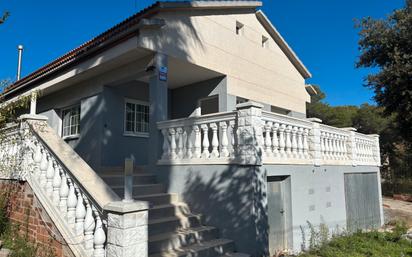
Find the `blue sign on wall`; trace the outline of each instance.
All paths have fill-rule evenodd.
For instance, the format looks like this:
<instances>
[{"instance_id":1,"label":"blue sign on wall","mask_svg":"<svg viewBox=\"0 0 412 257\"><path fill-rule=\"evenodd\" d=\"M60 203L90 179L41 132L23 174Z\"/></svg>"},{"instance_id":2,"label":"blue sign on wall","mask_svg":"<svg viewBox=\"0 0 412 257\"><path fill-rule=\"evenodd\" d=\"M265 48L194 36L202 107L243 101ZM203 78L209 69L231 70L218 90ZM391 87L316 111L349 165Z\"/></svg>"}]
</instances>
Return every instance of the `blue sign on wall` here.
<instances>
[{"instance_id":1,"label":"blue sign on wall","mask_svg":"<svg viewBox=\"0 0 412 257\"><path fill-rule=\"evenodd\" d=\"M162 81L167 81L168 72L168 68L163 66L159 68L159 80Z\"/></svg>"}]
</instances>

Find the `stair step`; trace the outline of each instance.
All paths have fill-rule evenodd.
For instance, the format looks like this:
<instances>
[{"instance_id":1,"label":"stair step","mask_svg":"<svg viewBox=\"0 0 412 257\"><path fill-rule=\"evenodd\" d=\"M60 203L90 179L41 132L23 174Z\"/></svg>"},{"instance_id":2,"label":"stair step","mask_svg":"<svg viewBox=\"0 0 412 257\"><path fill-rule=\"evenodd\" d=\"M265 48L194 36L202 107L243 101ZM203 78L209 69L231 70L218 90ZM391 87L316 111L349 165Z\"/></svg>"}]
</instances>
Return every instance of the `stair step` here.
<instances>
[{"instance_id":1,"label":"stair step","mask_svg":"<svg viewBox=\"0 0 412 257\"><path fill-rule=\"evenodd\" d=\"M113 175L124 174L124 167L118 166L114 166L116 167L103 167L100 169L98 173L103 176L108 175ZM135 174L152 174L146 170L148 170L146 166L135 166L133 172Z\"/></svg>"},{"instance_id":2,"label":"stair step","mask_svg":"<svg viewBox=\"0 0 412 257\"><path fill-rule=\"evenodd\" d=\"M143 195L134 197L134 199L148 202L153 206L169 204L178 202L178 195L173 193L160 193L162 194Z\"/></svg>"},{"instance_id":3,"label":"stair step","mask_svg":"<svg viewBox=\"0 0 412 257\"><path fill-rule=\"evenodd\" d=\"M224 255L218 256L221 257L251 257L251 255L242 253L227 253Z\"/></svg>"},{"instance_id":4,"label":"stair step","mask_svg":"<svg viewBox=\"0 0 412 257\"><path fill-rule=\"evenodd\" d=\"M162 218L179 215L185 215L190 214L190 212L189 208L186 204L180 203L176 203L174 204L170 204L158 205L154 206L149 209L149 218L152 219L157 219Z\"/></svg>"},{"instance_id":5,"label":"stair step","mask_svg":"<svg viewBox=\"0 0 412 257\"><path fill-rule=\"evenodd\" d=\"M196 227L198 227L202 225L201 215L188 214L190 215L181 215L163 218L157 219L149 219L148 226L149 233L149 237L160 234L164 233L175 232L182 229L186 229Z\"/></svg>"},{"instance_id":6,"label":"stair step","mask_svg":"<svg viewBox=\"0 0 412 257\"><path fill-rule=\"evenodd\" d=\"M151 174L133 174L133 185L152 184L156 184L157 180L155 175ZM123 174L107 175L101 175L102 179L110 186L124 186L124 174L122 173Z\"/></svg>"},{"instance_id":7,"label":"stair step","mask_svg":"<svg viewBox=\"0 0 412 257\"><path fill-rule=\"evenodd\" d=\"M11 250L3 248L0 250L0 257L7 257L11 255Z\"/></svg>"},{"instance_id":8,"label":"stair step","mask_svg":"<svg viewBox=\"0 0 412 257\"><path fill-rule=\"evenodd\" d=\"M155 254L149 255L149 257L195 257L193 256L200 257L213 257L225 254L234 250L234 244L232 240L222 239L214 239L216 240L205 241L207 242L198 243L185 247L178 249L170 251L163 252Z\"/></svg>"},{"instance_id":9,"label":"stair step","mask_svg":"<svg viewBox=\"0 0 412 257\"><path fill-rule=\"evenodd\" d=\"M133 188L133 196L136 197L147 195L150 195L164 193L164 188L163 184L147 184L143 185L134 185ZM114 192L120 196L124 196L124 186L111 186Z\"/></svg>"},{"instance_id":10,"label":"stair step","mask_svg":"<svg viewBox=\"0 0 412 257\"><path fill-rule=\"evenodd\" d=\"M212 240L217 238L218 234L217 228L212 227L203 226L199 227L180 230L176 232L166 233L156 235L149 238L149 254L158 253L164 251L168 251L204 241Z\"/></svg>"}]
</instances>

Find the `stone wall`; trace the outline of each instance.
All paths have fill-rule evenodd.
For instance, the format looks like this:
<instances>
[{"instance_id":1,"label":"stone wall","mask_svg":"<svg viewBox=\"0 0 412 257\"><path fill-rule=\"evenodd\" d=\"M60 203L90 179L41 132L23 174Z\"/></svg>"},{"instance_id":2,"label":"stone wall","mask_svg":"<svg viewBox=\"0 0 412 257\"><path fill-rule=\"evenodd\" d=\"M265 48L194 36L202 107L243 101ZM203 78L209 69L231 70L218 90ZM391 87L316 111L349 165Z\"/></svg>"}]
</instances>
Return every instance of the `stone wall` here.
<instances>
[{"instance_id":1,"label":"stone wall","mask_svg":"<svg viewBox=\"0 0 412 257\"><path fill-rule=\"evenodd\" d=\"M53 253L57 257L72 257L73 255L71 251L46 212L43 207L34 194L30 186L27 182L20 182L8 180L0 180L0 192L9 194L8 212L11 223L19 226L19 231L22 236L27 235L29 240L30 241L35 243L40 247L39 252L47 256L48 253Z\"/></svg>"}]
</instances>

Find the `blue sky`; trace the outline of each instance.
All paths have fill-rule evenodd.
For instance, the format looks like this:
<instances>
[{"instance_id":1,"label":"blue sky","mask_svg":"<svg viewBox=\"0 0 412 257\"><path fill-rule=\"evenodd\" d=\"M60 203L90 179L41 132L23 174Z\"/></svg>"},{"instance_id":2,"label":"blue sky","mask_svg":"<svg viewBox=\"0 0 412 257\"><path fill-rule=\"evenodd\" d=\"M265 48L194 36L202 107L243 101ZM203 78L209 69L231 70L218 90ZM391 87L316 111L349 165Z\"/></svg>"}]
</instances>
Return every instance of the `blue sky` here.
<instances>
[{"instance_id":1,"label":"blue sky","mask_svg":"<svg viewBox=\"0 0 412 257\"><path fill-rule=\"evenodd\" d=\"M355 62L359 54L357 46L358 36L355 28L353 19L368 16L376 18L383 18L393 10L404 6L404 0L348 0L344 1L334 0L263 0L263 10L282 35L311 72L313 76L307 83L319 84L327 96L327 101L333 105L343 105L348 104L357 105L367 102L372 103L373 92L363 86L363 78L369 71L355 69ZM0 0L0 11L7 10L11 12L11 16L7 22L0 26L0 79L6 78L15 79L17 60L16 48L18 44L23 44L25 48L22 74L24 76L102 32L153 2L146 0L75 0L67 1L45 0Z\"/></svg>"}]
</instances>

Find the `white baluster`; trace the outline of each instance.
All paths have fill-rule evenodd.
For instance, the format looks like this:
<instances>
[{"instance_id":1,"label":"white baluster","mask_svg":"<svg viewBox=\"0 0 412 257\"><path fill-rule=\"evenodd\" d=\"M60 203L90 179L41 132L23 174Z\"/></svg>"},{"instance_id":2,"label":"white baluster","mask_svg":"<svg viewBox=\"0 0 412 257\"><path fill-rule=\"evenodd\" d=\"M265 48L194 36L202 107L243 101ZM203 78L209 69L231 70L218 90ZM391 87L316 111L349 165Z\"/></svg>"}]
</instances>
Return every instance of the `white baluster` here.
<instances>
[{"instance_id":1,"label":"white baluster","mask_svg":"<svg viewBox=\"0 0 412 257\"><path fill-rule=\"evenodd\" d=\"M182 153L183 151L182 158L183 159L187 157L187 147L188 135L187 131L185 127L182 127L183 132L182 134L183 140L182 145L183 143Z\"/></svg>"},{"instance_id":2,"label":"white baluster","mask_svg":"<svg viewBox=\"0 0 412 257\"><path fill-rule=\"evenodd\" d=\"M297 135L298 153L298 157L300 158L304 158L303 143L303 132L304 130L301 126L298 130Z\"/></svg>"},{"instance_id":3,"label":"white baluster","mask_svg":"<svg viewBox=\"0 0 412 257\"><path fill-rule=\"evenodd\" d=\"M45 149L42 149L42 159L40 165L40 170L39 183L41 187L44 187L46 184L46 174L48 166L48 161L46 151Z\"/></svg>"},{"instance_id":4,"label":"white baluster","mask_svg":"<svg viewBox=\"0 0 412 257\"><path fill-rule=\"evenodd\" d=\"M193 128L194 134L195 132L194 149L194 158L200 158L201 156L201 135L200 130L198 125L194 125Z\"/></svg>"},{"instance_id":5,"label":"white baluster","mask_svg":"<svg viewBox=\"0 0 412 257\"><path fill-rule=\"evenodd\" d=\"M163 152L162 155L162 159L165 160L170 159L170 148L168 134L168 130L166 129L162 129L163 140L163 144L162 148Z\"/></svg>"},{"instance_id":6,"label":"white baluster","mask_svg":"<svg viewBox=\"0 0 412 257\"><path fill-rule=\"evenodd\" d=\"M62 181L61 178L60 174L60 170L61 168L57 165L56 164L54 171L55 169L55 172L52 183L53 188L52 199L52 200L55 205L55 206L59 206L60 200L60 189Z\"/></svg>"},{"instance_id":7,"label":"white baluster","mask_svg":"<svg viewBox=\"0 0 412 257\"><path fill-rule=\"evenodd\" d=\"M46 185L45 187L47 195L51 196L53 191L53 179L55 172L54 167L54 163L55 161L52 156L48 155L48 166L46 172Z\"/></svg>"},{"instance_id":8,"label":"white baluster","mask_svg":"<svg viewBox=\"0 0 412 257\"><path fill-rule=\"evenodd\" d=\"M70 178L67 178L69 186L69 192L67 200L67 220L69 225L71 225L75 224L75 214L77 202L77 198L75 192L75 188L73 182Z\"/></svg>"},{"instance_id":9,"label":"white baluster","mask_svg":"<svg viewBox=\"0 0 412 257\"><path fill-rule=\"evenodd\" d=\"M67 201L69 193L69 188L68 186L66 174L63 172L62 173L62 178L61 185L59 191L60 199L59 208L61 212L65 215L67 214Z\"/></svg>"},{"instance_id":10,"label":"white baluster","mask_svg":"<svg viewBox=\"0 0 412 257\"><path fill-rule=\"evenodd\" d=\"M106 237L102 222L100 217L97 211L94 211L96 219L96 226L94 234L94 248L93 257L103 257L105 256L104 245L106 241Z\"/></svg>"},{"instance_id":11,"label":"white baluster","mask_svg":"<svg viewBox=\"0 0 412 257\"><path fill-rule=\"evenodd\" d=\"M203 144L202 158L207 159L210 157L209 148L210 144L209 143L208 126L207 124L202 124L201 127L203 134L203 139L202 146Z\"/></svg>"},{"instance_id":12,"label":"white baluster","mask_svg":"<svg viewBox=\"0 0 412 257\"><path fill-rule=\"evenodd\" d=\"M86 209L83 201L83 197L81 192L80 189L76 188L77 194L77 201L75 213L76 222L75 225L75 232L77 236L83 236L84 230L84 222L86 213Z\"/></svg>"},{"instance_id":13,"label":"white baluster","mask_svg":"<svg viewBox=\"0 0 412 257\"><path fill-rule=\"evenodd\" d=\"M303 136L303 153L305 158L308 159L309 157L309 146L308 139L309 131L308 129L304 129Z\"/></svg>"},{"instance_id":14,"label":"white baluster","mask_svg":"<svg viewBox=\"0 0 412 257\"><path fill-rule=\"evenodd\" d=\"M228 136L227 123L225 120L224 122L220 122L221 131L222 135L221 143L220 156L223 157L227 157L229 156L228 145Z\"/></svg>"},{"instance_id":15,"label":"white baluster","mask_svg":"<svg viewBox=\"0 0 412 257\"><path fill-rule=\"evenodd\" d=\"M174 128L170 128L169 130L170 138L170 151L171 149L170 157L172 160L177 158L176 149L177 148L176 141L176 135L175 137L176 132Z\"/></svg>"},{"instance_id":16,"label":"white baluster","mask_svg":"<svg viewBox=\"0 0 412 257\"><path fill-rule=\"evenodd\" d=\"M219 146L218 133L218 128L216 123L212 123L211 122L210 127L212 130L212 148L211 157L214 158L219 158L219 152L218 148Z\"/></svg>"},{"instance_id":17,"label":"white baluster","mask_svg":"<svg viewBox=\"0 0 412 257\"><path fill-rule=\"evenodd\" d=\"M34 166L33 172L35 177L39 178L40 176L40 164L42 159L42 155L40 143L35 141L35 152L33 156L33 160L35 165Z\"/></svg>"},{"instance_id":18,"label":"white baluster","mask_svg":"<svg viewBox=\"0 0 412 257\"><path fill-rule=\"evenodd\" d=\"M285 124L281 124L279 130L279 142L280 154L282 158L286 157L285 146L286 146L285 137L285 132L286 126Z\"/></svg>"},{"instance_id":19,"label":"white baluster","mask_svg":"<svg viewBox=\"0 0 412 257\"><path fill-rule=\"evenodd\" d=\"M278 135L279 123L274 123L272 127L272 140L273 156L275 157L279 157L279 142Z\"/></svg>"},{"instance_id":20,"label":"white baluster","mask_svg":"<svg viewBox=\"0 0 412 257\"><path fill-rule=\"evenodd\" d=\"M344 160L344 137L345 136L341 135L339 137L339 143L340 159L343 160Z\"/></svg>"},{"instance_id":21,"label":"white baluster","mask_svg":"<svg viewBox=\"0 0 412 257\"><path fill-rule=\"evenodd\" d=\"M333 137L331 133L327 133L327 137L328 153L329 159L333 159L333 146L332 137Z\"/></svg>"},{"instance_id":22,"label":"white baluster","mask_svg":"<svg viewBox=\"0 0 412 257\"><path fill-rule=\"evenodd\" d=\"M292 132L292 139L291 144L292 142L292 152L293 158L297 158L298 156L298 149L297 136L298 128L294 126L293 125Z\"/></svg>"},{"instance_id":23,"label":"white baluster","mask_svg":"<svg viewBox=\"0 0 412 257\"><path fill-rule=\"evenodd\" d=\"M187 133L187 145L186 158L189 159L193 158L193 137L194 133L193 132L193 128L191 127L187 127L187 131L190 131L190 133Z\"/></svg>"},{"instance_id":24,"label":"white baluster","mask_svg":"<svg viewBox=\"0 0 412 257\"><path fill-rule=\"evenodd\" d=\"M333 141L334 157L335 159L339 159L339 155L338 140L338 136L337 134L333 134Z\"/></svg>"},{"instance_id":25,"label":"white baluster","mask_svg":"<svg viewBox=\"0 0 412 257\"><path fill-rule=\"evenodd\" d=\"M344 160L345 160L349 159L348 155L347 146L348 138L349 137L345 136L343 138L343 156Z\"/></svg>"},{"instance_id":26,"label":"white baluster","mask_svg":"<svg viewBox=\"0 0 412 257\"><path fill-rule=\"evenodd\" d=\"M92 208L90 202L86 200L86 213L84 221L84 246L89 256L93 253L93 247L94 243L93 241L94 237L93 235L95 227L95 220L93 216L93 213ZM84 200L88 198L84 197Z\"/></svg>"},{"instance_id":27,"label":"white baluster","mask_svg":"<svg viewBox=\"0 0 412 257\"><path fill-rule=\"evenodd\" d=\"M177 152L177 158L179 159L183 159L184 154L183 149L183 129L182 127L178 127L176 130L177 134Z\"/></svg>"},{"instance_id":28,"label":"white baluster","mask_svg":"<svg viewBox=\"0 0 412 257\"><path fill-rule=\"evenodd\" d=\"M286 134L286 154L288 158L290 158L292 153L291 149L292 145L291 140L291 134L292 126L290 125L289 124L286 128L285 132Z\"/></svg>"},{"instance_id":29,"label":"white baluster","mask_svg":"<svg viewBox=\"0 0 412 257\"><path fill-rule=\"evenodd\" d=\"M328 159L329 155L329 151L328 140L328 134L326 132L322 132L323 136L322 136L324 144L324 159Z\"/></svg>"},{"instance_id":30,"label":"white baluster","mask_svg":"<svg viewBox=\"0 0 412 257\"><path fill-rule=\"evenodd\" d=\"M273 156L272 149L272 145L271 132L273 123L271 122L267 122L264 128L265 130L265 136L264 141L266 156L269 157Z\"/></svg>"},{"instance_id":31,"label":"white baluster","mask_svg":"<svg viewBox=\"0 0 412 257\"><path fill-rule=\"evenodd\" d=\"M236 131L235 130L235 123L234 121L230 121L229 123L229 127L228 129L230 145L231 146L229 150L229 155L233 157L235 154L236 148L237 150L235 135Z\"/></svg>"}]
</instances>

